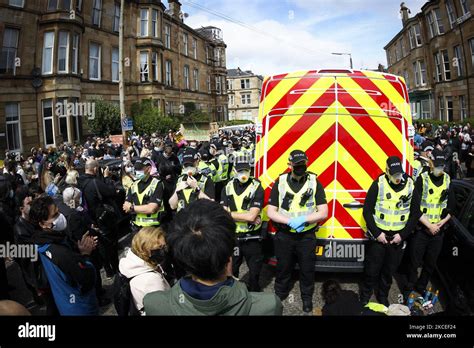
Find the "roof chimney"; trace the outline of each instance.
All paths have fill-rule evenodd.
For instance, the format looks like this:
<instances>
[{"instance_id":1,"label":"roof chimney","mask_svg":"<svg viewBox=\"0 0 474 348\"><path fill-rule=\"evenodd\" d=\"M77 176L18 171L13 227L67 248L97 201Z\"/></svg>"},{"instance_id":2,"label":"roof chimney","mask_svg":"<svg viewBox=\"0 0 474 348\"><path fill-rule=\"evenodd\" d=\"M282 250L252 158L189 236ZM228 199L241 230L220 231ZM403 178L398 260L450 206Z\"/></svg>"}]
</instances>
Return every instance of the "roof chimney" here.
<instances>
[{"instance_id":1,"label":"roof chimney","mask_svg":"<svg viewBox=\"0 0 474 348\"><path fill-rule=\"evenodd\" d=\"M168 0L169 6L169 8L173 17L177 19L182 19L180 18L181 12L181 8L182 4L178 1L180 0Z\"/></svg>"},{"instance_id":2,"label":"roof chimney","mask_svg":"<svg viewBox=\"0 0 474 348\"><path fill-rule=\"evenodd\" d=\"M410 17L411 12L409 8L405 5L405 2L402 2L400 6L400 12L402 20L403 26L407 22Z\"/></svg>"}]
</instances>

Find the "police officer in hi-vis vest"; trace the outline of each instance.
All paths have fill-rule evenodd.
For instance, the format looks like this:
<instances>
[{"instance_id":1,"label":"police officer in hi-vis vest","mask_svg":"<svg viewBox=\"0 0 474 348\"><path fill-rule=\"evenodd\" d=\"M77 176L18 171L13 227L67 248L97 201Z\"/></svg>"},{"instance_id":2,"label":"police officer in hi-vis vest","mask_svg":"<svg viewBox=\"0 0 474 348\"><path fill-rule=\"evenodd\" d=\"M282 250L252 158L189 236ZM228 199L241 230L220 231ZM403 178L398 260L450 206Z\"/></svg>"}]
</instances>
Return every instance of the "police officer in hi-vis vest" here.
<instances>
[{"instance_id":1,"label":"police officer in hi-vis vest","mask_svg":"<svg viewBox=\"0 0 474 348\"><path fill-rule=\"evenodd\" d=\"M314 289L315 256L316 240L315 233L318 227L318 223L323 221L327 218L328 210L324 188L317 179L317 175L307 171L308 159L304 151L296 150L290 153L288 166L292 169L290 173L281 174L274 184L272 189L268 207L268 216L275 224L277 231L274 239L275 253L277 260L277 272L275 282L275 293L282 301L289 295L291 276L297 261L300 269L300 286L304 312L311 312L313 307L312 300Z\"/></svg>"},{"instance_id":2,"label":"police officer in hi-vis vest","mask_svg":"<svg viewBox=\"0 0 474 348\"><path fill-rule=\"evenodd\" d=\"M171 209L179 211L187 207L191 203L199 199L207 199L214 200L215 196L214 185L211 178L199 172L199 163L200 161L198 152L192 148L187 148L184 153L182 161L183 165L182 175L178 179L176 189L169 201Z\"/></svg>"},{"instance_id":3,"label":"police officer in hi-vis vest","mask_svg":"<svg viewBox=\"0 0 474 348\"><path fill-rule=\"evenodd\" d=\"M159 179L155 178L150 175L152 168L152 161L147 158L140 158L135 163L135 176L137 180L134 182L128 191L126 199L123 205L123 209L125 213L135 214L132 224L132 231L137 232L141 227L152 226L159 226L164 212L163 198L164 188L163 184Z\"/></svg>"},{"instance_id":4,"label":"police officer in hi-vis vest","mask_svg":"<svg viewBox=\"0 0 474 348\"><path fill-rule=\"evenodd\" d=\"M233 255L233 275L238 278L239 274L239 270L244 257L249 269L249 291L260 292L259 279L263 261L263 254L261 242L262 234L261 228L262 224L261 217L261 211L263 207L264 197L264 191L260 182L251 176L251 172L250 157L248 158L239 158L236 163L234 168L237 174L223 189L221 195L221 203L231 214L236 224L236 228L237 248Z\"/></svg>"},{"instance_id":5,"label":"police officer in hi-vis vest","mask_svg":"<svg viewBox=\"0 0 474 348\"><path fill-rule=\"evenodd\" d=\"M410 241L409 247L410 263L408 274L408 281L405 296L407 299L411 291L415 290L422 295L427 286L431 276L434 272L437 260L443 244L443 228L451 217L450 212L453 212L455 199L451 196L450 185L451 178L444 170L446 162L444 154L441 150L435 149L431 152L432 159L430 172L423 172L418 178L415 184L415 189L421 198L420 209L421 207L421 215L419 227ZM422 271L419 279L417 269L423 265Z\"/></svg>"},{"instance_id":6,"label":"police officer in hi-vis vest","mask_svg":"<svg viewBox=\"0 0 474 348\"><path fill-rule=\"evenodd\" d=\"M388 306L388 297L393 275L399 266L405 246L405 240L413 231L419 217L419 197L414 190L414 184L413 179L404 173L401 161L397 156L387 158L386 167L386 172L378 177L368 190L363 210L363 215L367 225L369 241L366 248L365 258L364 279L361 289L360 298L364 305L368 303L374 290L377 289L376 298L379 303Z\"/></svg>"}]
</instances>

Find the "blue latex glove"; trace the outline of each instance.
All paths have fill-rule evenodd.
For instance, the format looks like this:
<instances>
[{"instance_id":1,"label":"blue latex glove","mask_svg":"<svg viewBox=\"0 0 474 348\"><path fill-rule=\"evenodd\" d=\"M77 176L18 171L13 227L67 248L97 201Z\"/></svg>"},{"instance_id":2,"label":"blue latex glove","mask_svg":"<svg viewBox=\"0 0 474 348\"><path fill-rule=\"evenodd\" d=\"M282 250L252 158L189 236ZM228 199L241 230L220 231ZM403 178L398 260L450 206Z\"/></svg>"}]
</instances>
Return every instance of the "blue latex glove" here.
<instances>
[{"instance_id":1,"label":"blue latex glove","mask_svg":"<svg viewBox=\"0 0 474 348\"><path fill-rule=\"evenodd\" d=\"M298 233L302 232L305 227L306 220L306 216L301 216L293 218L288 222L288 226L293 229Z\"/></svg>"}]
</instances>

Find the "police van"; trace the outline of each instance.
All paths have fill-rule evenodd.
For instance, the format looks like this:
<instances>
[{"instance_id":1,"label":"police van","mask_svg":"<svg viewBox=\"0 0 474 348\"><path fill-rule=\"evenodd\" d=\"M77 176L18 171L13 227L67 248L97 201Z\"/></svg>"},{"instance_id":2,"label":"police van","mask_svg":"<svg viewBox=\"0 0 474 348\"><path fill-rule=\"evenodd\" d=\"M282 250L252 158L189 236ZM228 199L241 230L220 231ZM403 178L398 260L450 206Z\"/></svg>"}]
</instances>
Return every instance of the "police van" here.
<instances>
[{"instance_id":1,"label":"police van","mask_svg":"<svg viewBox=\"0 0 474 348\"><path fill-rule=\"evenodd\" d=\"M353 70L314 70L281 74L265 78L262 89L256 133L255 176L262 182L267 203L273 184L281 173L289 172L288 159L290 152L297 149L305 151L309 159L308 170L315 173L325 189L329 210L328 219L321 224L316 234L318 242L316 249L316 271L329 271L357 272L363 270L364 250L367 229L362 213L366 194L372 182L385 171L386 159L390 156L400 156L405 170L411 176L414 159L414 131L406 83L402 77L380 72ZM276 232L264 211L264 219L268 221L267 229L270 234Z\"/></svg>"}]
</instances>

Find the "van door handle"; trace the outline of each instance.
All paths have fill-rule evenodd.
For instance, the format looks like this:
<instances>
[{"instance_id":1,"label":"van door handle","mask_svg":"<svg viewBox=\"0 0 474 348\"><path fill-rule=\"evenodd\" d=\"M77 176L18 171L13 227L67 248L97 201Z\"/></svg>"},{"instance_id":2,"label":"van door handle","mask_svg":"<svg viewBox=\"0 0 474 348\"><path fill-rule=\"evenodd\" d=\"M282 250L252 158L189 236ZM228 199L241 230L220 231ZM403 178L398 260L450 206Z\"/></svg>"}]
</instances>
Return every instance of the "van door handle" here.
<instances>
[{"instance_id":1,"label":"van door handle","mask_svg":"<svg viewBox=\"0 0 474 348\"><path fill-rule=\"evenodd\" d=\"M349 203L343 205L343 207L351 209L362 209L364 205L356 201Z\"/></svg>"}]
</instances>

